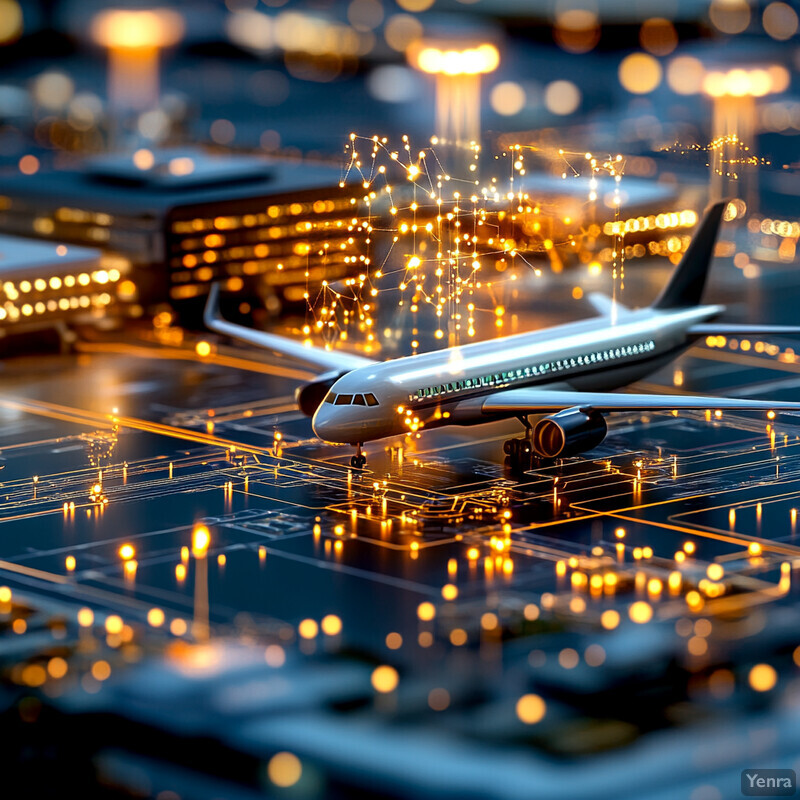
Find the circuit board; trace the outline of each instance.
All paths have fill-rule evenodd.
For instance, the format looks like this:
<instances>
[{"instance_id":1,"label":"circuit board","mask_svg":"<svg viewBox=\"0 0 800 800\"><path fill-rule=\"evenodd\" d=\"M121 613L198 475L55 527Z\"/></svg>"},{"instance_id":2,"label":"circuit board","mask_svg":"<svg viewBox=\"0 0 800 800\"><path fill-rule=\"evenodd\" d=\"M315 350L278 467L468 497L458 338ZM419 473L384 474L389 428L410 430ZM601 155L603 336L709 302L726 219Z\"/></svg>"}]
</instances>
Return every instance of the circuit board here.
<instances>
[{"instance_id":1,"label":"circuit board","mask_svg":"<svg viewBox=\"0 0 800 800\"><path fill-rule=\"evenodd\" d=\"M704 412L612 415L606 442L586 456L513 470L504 462L502 442L519 431L517 422L433 431L370 445L364 472L349 468L350 449L320 444L293 402L293 390L308 376L286 360L190 334L169 346L128 329L77 342L73 354L7 360L0 406L4 664L12 683L5 690L8 720L19 728L17 758L44 753L75 781L157 796L252 797L290 785L305 796L352 796L358 792L421 797L447 791L460 797L728 797L759 746L764 761L797 748L792 706L797 639L793 608L800 427L795 417ZM642 391L711 393L770 399L794 398L800 368L789 341L720 342L713 336L635 389ZM559 306L557 285L546 307L526 309L521 324L536 326L589 311L571 299ZM781 307L797 290L787 269L759 282L761 302ZM736 292L736 269L719 266L716 293ZM32 770L30 780L47 792L52 778ZM634 769L650 776L645 789L631 778Z\"/></svg>"}]
</instances>

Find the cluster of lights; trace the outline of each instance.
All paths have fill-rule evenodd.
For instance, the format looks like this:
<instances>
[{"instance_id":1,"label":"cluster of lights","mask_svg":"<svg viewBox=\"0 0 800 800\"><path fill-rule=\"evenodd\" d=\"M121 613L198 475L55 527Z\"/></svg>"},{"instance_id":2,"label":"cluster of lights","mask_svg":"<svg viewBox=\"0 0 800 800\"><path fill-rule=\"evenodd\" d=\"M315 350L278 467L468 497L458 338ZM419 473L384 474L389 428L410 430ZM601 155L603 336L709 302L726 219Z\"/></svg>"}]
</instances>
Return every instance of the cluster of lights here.
<instances>
[{"instance_id":1,"label":"cluster of lights","mask_svg":"<svg viewBox=\"0 0 800 800\"><path fill-rule=\"evenodd\" d=\"M705 74L702 85L703 91L711 97L718 98L727 96L732 97L762 97L774 92L781 92L788 88L789 80L789 74L785 67L777 66L764 69L757 69L747 70L739 68L733 69L727 72L717 71L711 71Z\"/></svg>"},{"instance_id":2,"label":"cluster of lights","mask_svg":"<svg viewBox=\"0 0 800 800\"><path fill-rule=\"evenodd\" d=\"M355 272L368 266L370 261L357 250L364 223L352 214L355 198L340 197L312 201L271 204L263 212L192 218L173 222L170 230L180 239L173 248L184 252L174 254L170 261L172 282L171 295L178 300L193 297L204 291L202 285L225 275L231 282L230 291L240 290L246 277L259 275L270 286L280 287L289 302L318 302L319 298L309 300L319 289L345 280Z\"/></svg>"},{"instance_id":3,"label":"cluster of lights","mask_svg":"<svg viewBox=\"0 0 800 800\"><path fill-rule=\"evenodd\" d=\"M696 544L688 540L673 557L678 568L669 573L665 581L660 577L650 577L638 566L638 562L651 560L654 554L651 547L635 547L631 553L637 566L633 582L635 590L647 593L650 603L639 599L628 608L628 615L632 621L640 624L648 622L653 618L652 602L660 599L666 590L673 597L685 592L684 599L689 609L697 613L703 608L706 598L712 599L720 597L726 593L724 566L718 563L709 563L703 576L698 580L696 590L687 585L684 574L680 571L695 554ZM613 596L621 582L628 586L628 578L622 574L608 569L611 559L604 555L603 548L598 546L592 549L592 557L573 557L555 562L555 573L560 578L569 577L569 584L573 593L587 590L595 600L605 595ZM619 625L619 614L611 609L602 613L601 623L607 630ZM625 529L619 528L615 534L617 539L616 548L617 560L621 563L625 556ZM579 615L587 610L586 604L579 595L573 594L569 604L570 611ZM761 558L762 550L758 543L753 543L748 549L749 558ZM788 586L788 570L782 566L781 591L786 591Z\"/></svg>"},{"instance_id":4,"label":"cluster of lights","mask_svg":"<svg viewBox=\"0 0 800 800\"><path fill-rule=\"evenodd\" d=\"M29 318L59 311L64 312L73 310L104 309L114 301L113 295L106 291L90 291L94 288L117 283L122 276L118 269L102 269L90 273L86 272L75 275L53 276L48 279L38 278L33 280L5 281L0 288L6 299L0 307L0 321L7 321L15 322L23 318ZM49 292L63 292L69 289L69 296L50 297L40 295ZM36 295L27 300L26 295Z\"/></svg>"},{"instance_id":5,"label":"cluster of lights","mask_svg":"<svg viewBox=\"0 0 800 800\"><path fill-rule=\"evenodd\" d=\"M314 318L302 333L331 331L343 341L354 322L367 334L367 348L374 349L376 334L371 312L378 293L399 292L398 306L414 315L428 309L437 322L436 338L443 339L448 329L457 341L463 331L469 337L475 337L477 312L492 314L496 328L504 326L505 310L498 292L504 283L519 279L516 269L502 279L485 274L487 264L500 274L517 260L540 275L540 270L525 258L530 253L545 254L556 264L559 260L555 253L556 246L577 247L578 241L570 234L560 243L552 238L553 221L541 214L541 207L524 191L514 191L514 178L526 174L524 150L532 148L514 144L502 154L512 162L511 190L502 192L495 177L482 187L478 181L456 179L447 174L432 146L414 153L407 135L402 138L402 150L392 151L386 138L351 135L347 148L348 164L340 186L344 187L351 176L357 174L363 194L360 201L367 213L358 230L365 252L358 257L367 270L356 279L348 281L346 294L326 281L320 293L308 303ZM613 205L615 216L619 210L619 184L624 166L622 155L601 159L582 152L591 170L589 201L597 201L598 173L608 173L614 180ZM371 246L376 236L390 234L392 244L382 263L372 268ZM379 227L373 212L376 204L385 199L388 204L390 227ZM469 172L476 172L480 148L474 144ZM570 163L564 149L557 155L574 175L580 174ZM418 326L412 328L412 349L416 353ZM445 191L455 183L466 184L470 189ZM399 172L399 190L389 178ZM407 199L402 205L395 201L395 194ZM568 216L562 222L568 226L573 222ZM594 237L602 231L593 225ZM394 335L390 328L383 335Z\"/></svg>"},{"instance_id":6,"label":"cluster of lights","mask_svg":"<svg viewBox=\"0 0 800 800\"><path fill-rule=\"evenodd\" d=\"M800 240L800 222L796 221L782 220L768 218L760 219L752 216L748 222L748 228L753 232L760 232L767 235L776 235L782 238Z\"/></svg>"},{"instance_id":7,"label":"cluster of lights","mask_svg":"<svg viewBox=\"0 0 800 800\"><path fill-rule=\"evenodd\" d=\"M615 235L662 230L668 230L683 227L693 227L697 222L697 213L691 210L661 213L657 215L643 216L615 222L608 222L603 225L603 232L607 235Z\"/></svg>"},{"instance_id":8,"label":"cluster of lights","mask_svg":"<svg viewBox=\"0 0 800 800\"><path fill-rule=\"evenodd\" d=\"M693 144L686 146L679 145L662 148L666 152L675 152L681 155L702 153L709 155L713 163L706 165L711 167L715 174L735 179L739 177L737 170L743 166L768 166L772 162L751 152L750 146L744 142L736 133L728 133L716 137L706 145ZM733 216L742 216L734 205Z\"/></svg>"},{"instance_id":9,"label":"cluster of lights","mask_svg":"<svg viewBox=\"0 0 800 800\"><path fill-rule=\"evenodd\" d=\"M334 55L346 57L356 57L364 54L371 49L374 39L368 32L312 14L296 11L283 11L273 16L251 9L244 8L235 11L226 20L226 29L229 37L235 44L260 53L264 53L279 49L287 52L287 60L300 53L315 57Z\"/></svg>"},{"instance_id":10,"label":"cluster of lights","mask_svg":"<svg viewBox=\"0 0 800 800\"><path fill-rule=\"evenodd\" d=\"M483 44L478 46L466 48L462 50L450 49L445 49L433 46L420 46L409 53L413 63L419 70L431 74L442 74L450 76L487 74L494 71L499 65L499 52L495 46L490 44Z\"/></svg>"},{"instance_id":11,"label":"cluster of lights","mask_svg":"<svg viewBox=\"0 0 800 800\"><path fill-rule=\"evenodd\" d=\"M705 342L709 348L727 348L733 350L739 350L743 352L748 352L752 350L758 354L765 354L774 357L778 357L780 361L789 362L795 362L799 359L793 348L787 348L782 351L778 345L768 343L761 341L752 342L748 339L743 339L729 338L721 336L707 336Z\"/></svg>"}]
</instances>

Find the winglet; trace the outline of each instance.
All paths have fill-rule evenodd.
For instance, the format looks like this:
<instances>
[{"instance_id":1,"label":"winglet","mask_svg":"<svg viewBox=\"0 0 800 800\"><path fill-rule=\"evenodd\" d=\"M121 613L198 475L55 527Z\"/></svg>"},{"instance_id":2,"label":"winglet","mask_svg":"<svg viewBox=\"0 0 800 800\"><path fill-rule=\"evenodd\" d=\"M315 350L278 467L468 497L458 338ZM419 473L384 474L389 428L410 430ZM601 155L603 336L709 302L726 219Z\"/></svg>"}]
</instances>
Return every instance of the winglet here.
<instances>
[{"instance_id":1,"label":"winglet","mask_svg":"<svg viewBox=\"0 0 800 800\"><path fill-rule=\"evenodd\" d=\"M718 232L725 209L729 201L725 200L714 204L707 211L686 252L667 285L651 307L655 309L670 309L691 307L700 304Z\"/></svg>"}]
</instances>

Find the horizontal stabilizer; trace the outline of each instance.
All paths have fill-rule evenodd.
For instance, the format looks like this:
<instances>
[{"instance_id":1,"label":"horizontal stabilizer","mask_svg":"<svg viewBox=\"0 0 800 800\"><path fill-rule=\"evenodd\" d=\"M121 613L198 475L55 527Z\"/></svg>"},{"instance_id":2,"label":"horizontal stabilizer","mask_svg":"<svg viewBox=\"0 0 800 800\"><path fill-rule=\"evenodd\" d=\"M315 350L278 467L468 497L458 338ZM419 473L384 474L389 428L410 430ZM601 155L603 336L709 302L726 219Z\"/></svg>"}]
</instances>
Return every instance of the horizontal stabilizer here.
<instances>
[{"instance_id":1,"label":"horizontal stabilizer","mask_svg":"<svg viewBox=\"0 0 800 800\"><path fill-rule=\"evenodd\" d=\"M787 411L800 412L800 402L777 401L773 402L709 396L609 393L552 390L531 388L521 388L495 392L484 399L482 409L483 414L502 413L526 414L551 413L573 407L608 412L694 410L769 411Z\"/></svg>"},{"instance_id":2,"label":"horizontal stabilizer","mask_svg":"<svg viewBox=\"0 0 800 800\"><path fill-rule=\"evenodd\" d=\"M286 337L253 329L224 320L219 313L219 286L215 283L211 288L204 312L204 322L209 329L279 355L288 357L323 372L335 371L344 372L373 363L371 359L342 351L334 350L329 351L321 348L307 346L299 342Z\"/></svg>"},{"instance_id":3,"label":"horizontal stabilizer","mask_svg":"<svg viewBox=\"0 0 800 800\"><path fill-rule=\"evenodd\" d=\"M688 331L688 335L699 336L754 336L785 335L800 335L800 326L760 324L740 324L720 322L693 325Z\"/></svg>"}]
</instances>

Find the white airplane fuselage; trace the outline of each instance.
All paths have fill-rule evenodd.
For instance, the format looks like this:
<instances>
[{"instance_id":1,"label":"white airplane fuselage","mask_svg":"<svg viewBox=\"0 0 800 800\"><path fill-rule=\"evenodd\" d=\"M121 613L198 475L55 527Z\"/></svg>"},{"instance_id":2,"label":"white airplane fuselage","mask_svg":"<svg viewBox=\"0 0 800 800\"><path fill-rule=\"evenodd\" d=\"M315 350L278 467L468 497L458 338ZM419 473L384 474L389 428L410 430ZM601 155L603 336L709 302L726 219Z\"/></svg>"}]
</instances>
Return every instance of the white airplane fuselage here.
<instances>
[{"instance_id":1,"label":"white airplane fuselage","mask_svg":"<svg viewBox=\"0 0 800 800\"><path fill-rule=\"evenodd\" d=\"M618 318L603 316L541 330L458 346L355 368L335 382L311 421L316 436L331 443L357 444L421 429L453 424L472 425L512 416L516 413L485 412L482 407L485 398L511 388L569 389L588 392L611 391L647 376L695 341L688 329L718 316L725 308L720 305L700 305L676 310L658 310L650 307L638 310L620 309Z\"/></svg>"}]
</instances>

